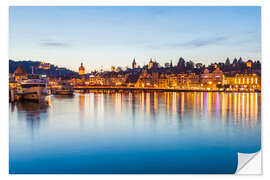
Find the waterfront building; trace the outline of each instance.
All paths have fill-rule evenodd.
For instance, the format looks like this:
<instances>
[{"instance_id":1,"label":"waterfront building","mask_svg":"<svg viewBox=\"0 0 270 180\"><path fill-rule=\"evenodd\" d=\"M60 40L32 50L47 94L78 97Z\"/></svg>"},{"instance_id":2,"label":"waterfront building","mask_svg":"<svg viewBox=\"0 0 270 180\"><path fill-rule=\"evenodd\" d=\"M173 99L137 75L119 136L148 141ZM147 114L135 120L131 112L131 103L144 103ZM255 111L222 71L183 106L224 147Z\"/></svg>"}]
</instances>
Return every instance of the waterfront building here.
<instances>
[{"instance_id":1,"label":"waterfront building","mask_svg":"<svg viewBox=\"0 0 270 180\"><path fill-rule=\"evenodd\" d=\"M9 80L9 89L13 89L19 87L19 83L16 81L11 80L10 82Z\"/></svg>"},{"instance_id":2,"label":"waterfront building","mask_svg":"<svg viewBox=\"0 0 270 180\"><path fill-rule=\"evenodd\" d=\"M83 65L83 63L81 63L81 66L79 68L79 75L84 75L85 73L85 69Z\"/></svg>"},{"instance_id":3,"label":"waterfront building","mask_svg":"<svg viewBox=\"0 0 270 180\"><path fill-rule=\"evenodd\" d=\"M177 75L177 87L181 89L195 89L200 86L200 79L199 75L197 75L194 73L188 73L190 74L184 73L182 73Z\"/></svg>"},{"instance_id":4,"label":"waterfront building","mask_svg":"<svg viewBox=\"0 0 270 180\"><path fill-rule=\"evenodd\" d=\"M178 79L176 75L174 74L167 74L166 77L166 84L167 88L178 88L176 87L180 84L177 83Z\"/></svg>"},{"instance_id":5,"label":"waterfront building","mask_svg":"<svg viewBox=\"0 0 270 180\"><path fill-rule=\"evenodd\" d=\"M137 87L135 86L140 76L139 74L130 74L129 75L128 74L126 78L125 85L128 87Z\"/></svg>"},{"instance_id":6,"label":"waterfront building","mask_svg":"<svg viewBox=\"0 0 270 180\"><path fill-rule=\"evenodd\" d=\"M150 71L149 69L149 73L146 68L144 69L143 69L135 86L138 87L158 87L159 73L156 71Z\"/></svg>"},{"instance_id":7,"label":"waterfront building","mask_svg":"<svg viewBox=\"0 0 270 180\"><path fill-rule=\"evenodd\" d=\"M206 68L202 74L201 74L200 78L201 86L207 88L209 90L219 88L222 84L224 78L224 74L223 71L221 71L219 67L215 67L217 68L212 72L211 72L207 69Z\"/></svg>"},{"instance_id":8,"label":"waterfront building","mask_svg":"<svg viewBox=\"0 0 270 180\"><path fill-rule=\"evenodd\" d=\"M93 85L100 86L105 84L105 78L98 74L99 75L93 76L92 74L89 78L89 82L88 80L89 84L89 85Z\"/></svg>"},{"instance_id":9,"label":"waterfront building","mask_svg":"<svg viewBox=\"0 0 270 180\"><path fill-rule=\"evenodd\" d=\"M243 74L237 74L233 76L234 75L225 75L223 83L224 87L226 91L254 91L256 90L261 91L261 79L259 75L255 73L251 74L250 73L247 73Z\"/></svg>"},{"instance_id":10,"label":"waterfront building","mask_svg":"<svg viewBox=\"0 0 270 180\"><path fill-rule=\"evenodd\" d=\"M14 76L15 81L19 81L25 79L27 79L27 73L24 69L22 65L20 64L17 68L13 74Z\"/></svg>"},{"instance_id":11,"label":"waterfront building","mask_svg":"<svg viewBox=\"0 0 270 180\"><path fill-rule=\"evenodd\" d=\"M160 74L158 81L158 88L167 88L167 78L165 74Z\"/></svg>"},{"instance_id":12,"label":"waterfront building","mask_svg":"<svg viewBox=\"0 0 270 180\"><path fill-rule=\"evenodd\" d=\"M234 82L235 88L236 88L241 91L248 91L261 90L261 78L256 74L236 74L235 79L234 77Z\"/></svg>"}]
</instances>

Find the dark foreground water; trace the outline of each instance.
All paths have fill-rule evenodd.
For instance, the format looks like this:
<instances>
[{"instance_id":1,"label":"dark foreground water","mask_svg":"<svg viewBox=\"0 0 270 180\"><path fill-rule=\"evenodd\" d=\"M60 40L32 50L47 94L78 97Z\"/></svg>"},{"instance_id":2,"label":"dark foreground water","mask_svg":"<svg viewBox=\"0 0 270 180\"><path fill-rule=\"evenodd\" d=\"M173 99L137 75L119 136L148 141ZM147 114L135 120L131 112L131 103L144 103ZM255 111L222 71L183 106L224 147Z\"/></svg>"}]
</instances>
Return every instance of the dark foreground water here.
<instances>
[{"instance_id":1,"label":"dark foreground water","mask_svg":"<svg viewBox=\"0 0 270 180\"><path fill-rule=\"evenodd\" d=\"M95 93L83 94L76 94L72 97L56 96L50 96L48 106L35 103L25 102L9 105L10 141L10 173L125 173L216 173L235 173L237 166L237 152L248 153L257 152L261 147L261 94L255 93L175 93L124 93L102 94Z\"/></svg>"}]
</instances>

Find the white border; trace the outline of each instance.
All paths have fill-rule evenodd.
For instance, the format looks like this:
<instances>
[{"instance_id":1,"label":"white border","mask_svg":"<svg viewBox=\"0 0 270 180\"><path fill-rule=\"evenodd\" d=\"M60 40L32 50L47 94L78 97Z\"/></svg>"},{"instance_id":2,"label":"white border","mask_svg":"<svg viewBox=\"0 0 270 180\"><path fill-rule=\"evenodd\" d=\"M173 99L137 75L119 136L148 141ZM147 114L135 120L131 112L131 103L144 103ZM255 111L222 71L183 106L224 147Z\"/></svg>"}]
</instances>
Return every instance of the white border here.
<instances>
[{"instance_id":1,"label":"white border","mask_svg":"<svg viewBox=\"0 0 270 180\"><path fill-rule=\"evenodd\" d=\"M168 178L173 179L185 178L192 179L198 178L202 179L231 178L241 178L245 179L250 178L265 178L269 179L270 170L270 166L268 162L270 150L269 145L270 131L266 129L270 128L270 117L266 110L270 107L269 87L270 87L268 80L270 76L268 68L270 67L270 55L269 57L270 47L269 43L270 39L269 35L270 33L269 23L270 13L269 0L180 0L112 0L8 0L0 0L0 60L1 66L0 76L1 80L0 97L0 109L1 107L0 116L0 171L1 179L11 178L30 179L45 179L49 178L56 179L62 178L69 179L79 178L84 179L95 178L122 179L135 179L139 178L146 179L164 179ZM138 5L164 5L168 6L175 5L180 5L184 6L191 5L205 6L209 5L214 6L214 5L223 6L262 6L262 72L262 84L263 89L262 96L262 138L263 152L267 152L262 154L263 158L263 176L240 176L228 175L224 176L214 175L206 175L202 176L194 175L141 175L137 176L127 175L90 175L92 176L84 175L51 175L47 176L37 175L8 175L8 108L7 104L8 100L7 96L8 92L7 86L8 82L8 5L21 5L25 6L27 5L50 6L54 5L69 6L92 5Z\"/></svg>"}]
</instances>

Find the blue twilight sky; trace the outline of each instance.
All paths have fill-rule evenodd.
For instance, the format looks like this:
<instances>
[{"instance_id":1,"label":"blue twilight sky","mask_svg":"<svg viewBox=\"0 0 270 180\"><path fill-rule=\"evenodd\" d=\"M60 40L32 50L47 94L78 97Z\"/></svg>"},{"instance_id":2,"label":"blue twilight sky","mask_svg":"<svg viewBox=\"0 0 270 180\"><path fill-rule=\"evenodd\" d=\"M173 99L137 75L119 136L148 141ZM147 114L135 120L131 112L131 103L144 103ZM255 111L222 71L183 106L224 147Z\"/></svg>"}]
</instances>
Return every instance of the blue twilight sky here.
<instances>
[{"instance_id":1,"label":"blue twilight sky","mask_svg":"<svg viewBox=\"0 0 270 180\"><path fill-rule=\"evenodd\" d=\"M188 60L205 63L225 61L226 57L234 58L234 57L246 59L261 60L261 11L260 7L52 7L10 7L9 44L9 58L16 60L41 60L76 70L82 61L85 65L87 72L94 69L100 69L102 65L104 70L113 66L131 66L132 59L135 57L138 64L142 66L148 62L150 57L162 64L171 60L176 64L180 56Z\"/></svg>"}]
</instances>

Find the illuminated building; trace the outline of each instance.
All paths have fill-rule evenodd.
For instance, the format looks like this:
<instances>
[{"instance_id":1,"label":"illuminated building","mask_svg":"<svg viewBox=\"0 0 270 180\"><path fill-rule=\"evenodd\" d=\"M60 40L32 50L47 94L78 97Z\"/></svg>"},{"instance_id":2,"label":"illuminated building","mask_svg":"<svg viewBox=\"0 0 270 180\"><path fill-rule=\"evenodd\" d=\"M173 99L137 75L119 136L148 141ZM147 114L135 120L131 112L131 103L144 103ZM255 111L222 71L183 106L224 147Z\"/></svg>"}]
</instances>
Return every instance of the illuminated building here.
<instances>
[{"instance_id":1,"label":"illuminated building","mask_svg":"<svg viewBox=\"0 0 270 180\"><path fill-rule=\"evenodd\" d=\"M173 67L171 62L170 68L167 64L166 68L160 66L157 62L150 60L148 65L144 66L144 68L138 68L134 57L132 64L132 69L127 68L127 70L117 72L114 66L111 67L111 71L101 71L99 72L95 71L89 78L81 78L82 76L76 80L76 84L90 86L105 86L110 88L114 86L124 88L126 87L131 88L146 88L153 89L151 88L189 90L212 91L261 91L260 64L256 62L252 63L252 61L242 62L242 65L247 65L241 69L237 66L233 69L219 69L223 66L219 64L212 64L207 68L202 67L198 69L193 69L182 67L184 60L180 59L178 64L180 66ZM84 75L84 68L82 64L78 71L80 75ZM201 73L202 68L205 70ZM257 69L259 73L255 73ZM194 71L199 70L201 71Z\"/></svg>"},{"instance_id":2,"label":"illuminated building","mask_svg":"<svg viewBox=\"0 0 270 180\"><path fill-rule=\"evenodd\" d=\"M44 63L46 62L42 61L39 66L39 67L37 68L46 70L50 69L50 64L48 63Z\"/></svg>"},{"instance_id":3,"label":"illuminated building","mask_svg":"<svg viewBox=\"0 0 270 180\"><path fill-rule=\"evenodd\" d=\"M214 71L210 73L208 69L205 69L203 73L200 77L201 77L200 81L201 81L202 86L204 86L211 89L212 88L216 88L221 84L222 84L224 76L223 76L224 74L220 69L218 66Z\"/></svg>"},{"instance_id":4,"label":"illuminated building","mask_svg":"<svg viewBox=\"0 0 270 180\"><path fill-rule=\"evenodd\" d=\"M165 74L161 74L158 80L158 87L161 88L166 88L167 86L167 78Z\"/></svg>"},{"instance_id":5,"label":"illuminated building","mask_svg":"<svg viewBox=\"0 0 270 180\"><path fill-rule=\"evenodd\" d=\"M92 85L104 85L105 83L105 78L99 75L95 76L90 76L89 79L89 84Z\"/></svg>"},{"instance_id":6,"label":"illuminated building","mask_svg":"<svg viewBox=\"0 0 270 180\"><path fill-rule=\"evenodd\" d=\"M245 71L248 73L252 73L252 61L250 60L249 59L246 63L247 70Z\"/></svg>"},{"instance_id":7,"label":"illuminated building","mask_svg":"<svg viewBox=\"0 0 270 180\"><path fill-rule=\"evenodd\" d=\"M18 87L19 85L20 84L16 81L9 81L9 89L13 89Z\"/></svg>"},{"instance_id":8,"label":"illuminated building","mask_svg":"<svg viewBox=\"0 0 270 180\"><path fill-rule=\"evenodd\" d=\"M125 84L127 87L135 87L136 84L139 78L139 75L137 74L129 74L126 79Z\"/></svg>"},{"instance_id":9,"label":"illuminated building","mask_svg":"<svg viewBox=\"0 0 270 180\"><path fill-rule=\"evenodd\" d=\"M152 57L149 62L148 68L150 69L154 66L153 65Z\"/></svg>"},{"instance_id":10,"label":"illuminated building","mask_svg":"<svg viewBox=\"0 0 270 180\"><path fill-rule=\"evenodd\" d=\"M246 63L247 68L251 68L252 66L252 61L250 60L249 59Z\"/></svg>"},{"instance_id":11,"label":"illuminated building","mask_svg":"<svg viewBox=\"0 0 270 180\"><path fill-rule=\"evenodd\" d=\"M196 89L196 87L200 86L200 80L199 76L194 73L187 74L183 73L177 75L177 83L179 88L182 89Z\"/></svg>"},{"instance_id":12,"label":"illuminated building","mask_svg":"<svg viewBox=\"0 0 270 180\"><path fill-rule=\"evenodd\" d=\"M147 70L148 69L143 69L143 70L137 81L135 85L135 87L153 87L154 85L154 80L152 74L148 73Z\"/></svg>"},{"instance_id":13,"label":"illuminated building","mask_svg":"<svg viewBox=\"0 0 270 180\"><path fill-rule=\"evenodd\" d=\"M27 78L27 74L22 65L20 64L17 68L13 74L15 79L15 81L22 80L22 79L26 79Z\"/></svg>"},{"instance_id":14,"label":"illuminated building","mask_svg":"<svg viewBox=\"0 0 270 180\"><path fill-rule=\"evenodd\" d=\"M85 69L83 65L83 63L81 63L81 66L79 68L79 75L84 75L85 73Z\"/></svg>"},{"instance_id":15,"label":"illuminated building","mask_svg":"<svg viewBox=\"0 0 270 180\"><path fill-rule=\"evenodd\" d=\"M261 78L256 74L236 74L234 78L233 87L241 91L248 91L261 90Z\"/></svg>"}]
</instances>

